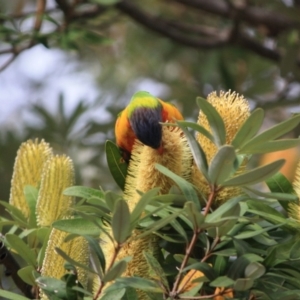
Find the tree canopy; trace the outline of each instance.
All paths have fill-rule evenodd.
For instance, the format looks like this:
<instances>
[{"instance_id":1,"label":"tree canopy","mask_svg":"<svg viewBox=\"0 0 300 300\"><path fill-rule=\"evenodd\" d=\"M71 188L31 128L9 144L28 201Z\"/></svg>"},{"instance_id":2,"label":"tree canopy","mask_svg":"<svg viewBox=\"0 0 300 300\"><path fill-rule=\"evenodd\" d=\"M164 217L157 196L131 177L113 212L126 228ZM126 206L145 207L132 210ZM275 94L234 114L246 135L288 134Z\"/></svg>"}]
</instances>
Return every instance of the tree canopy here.
<instances>
[{"instance_id":1,"label":"tree canopy","mask_svg":"<svg viewBox=\"0 0 300 300\"><path fill-rule=\"evenodd\" d=\"M299 55L300 1L276 0L257 1L247 0L171 0L167 1L147 0L78 0L70 1L24 0L22 1L1 1L0 44L1 70L7 69L20 54L38 45L78 54L77 59L86 62L88 71L93 66L99 66L100 70L98 80L101 91L97 106L102 105L111 116L111 120L93 120L76 135L73 131L77 118L94 107L85 107L84 101L79 104L71 117L65 115L62 98L55 114L51 114L39 104L31 109L42 121L42 127L34 128L30 125L24 125L25 136L18 138L8 131L0 143L4 146L8 141L22 141L27 137L46 137L48 141L57 145L58 150L76 153L77 146L93 149L90 161L93 165L103 165L102 155L106 138L113 138L113 128L116 115L126 104L137 87L147 81L157 89L155 95L167 101L174 101L185 117L195 119L198 113L194 110L196 96L205 96L215 90L233 90L245 96L253 107L261 107L270 111L278 107L293 107L300 103L300 60ZM277 120L287 116L276 111L271 116ZM3 166L11 161L3 158ZM100 132L102 136L93 137ZM44 77L39 82L44 83Z\"/></svg>"}]
</instances>

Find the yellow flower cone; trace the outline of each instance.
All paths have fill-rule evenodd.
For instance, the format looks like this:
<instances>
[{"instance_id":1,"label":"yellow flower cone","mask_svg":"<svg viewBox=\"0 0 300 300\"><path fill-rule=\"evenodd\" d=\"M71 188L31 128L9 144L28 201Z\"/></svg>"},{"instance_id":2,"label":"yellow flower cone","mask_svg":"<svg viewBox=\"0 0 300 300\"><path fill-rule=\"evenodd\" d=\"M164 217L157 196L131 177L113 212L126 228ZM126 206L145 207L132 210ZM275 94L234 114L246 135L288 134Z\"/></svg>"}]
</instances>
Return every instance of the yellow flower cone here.
<instances>
[{"instance_id":1,"label":"yellow flower cone","mask_svg":"<svg viewBox=\"0 0 300 300\"><path fill-rule=\"evenodd\" d=\"M226 132L226 144L230 144L238 131L246 120L250 115L250 109L247 100L242 96L234 92L226 92L220 91L219 96L216 91L208 95L207 100L217 111L224 121ZM199 190L201 192L208 196L210 190L206 180L194 163L192 170L192 182ZM195 136L205 153L209 164L217 151L217 147L208 139L203 135L199 133ZM219 201L223 202L241 193L241 188L231 187L222 190L217 196L216 201ZM197 123L201 125L211 133L211 130L206 116L200 111ZM245 170L246 161L241 166L237 173L242 172Z\"/></svg>"},{"instance_id":2,"label":"yellow flower cone","mask_svg":"<svg viewBox=\"0 0 300 300\"><path fill-rule=\"evenodd\" d=\"M298 203L292 202L289 203L288 208L288 216L294 219L300 223L300 204L298 199ZM300 199L300 162L298 162L296 169L295 176L294 180L292 185L293 185L294 190L299 199Z\"/></svg>"},{"instance_id":3,"label":"yellow flower cone","mask_svg":"<svg viewBox=\"0 0 300 300\"><path fill-rule=\"evenodd\" d=\"M41 185L38 198L36 210L38 224L41 226L50 226L52 222L64 216L69 214L69 209L72 204L74 200L72 197L63 195L63 191L74 184L74 170L72 160L68 157L64 155L59 156L53 156L48 162L46 166L42 176Z\"/></svg>"},{"instance_id":4,"label":"yellow flower cone","mask_svg":"<svg viewBox=\"0 0 300 300\"><path fill-rule=\"evenodd\" d=\"M29 217L29 208L24 195L24 187L27 185L31 185L38 188L41 180L41 176L46 162L52 155L52 150L48 144L43 140L39 142L36 138L36 140L29 140L24 143L22 143L17 153L17 156L15 161L13 175L11 183L11 187L9 203L19 209L23 212L24 216Z\"/></svg>"},{"instance_id":5,"label":"yellow flower cone","mask_svg":"<svg viewBox=\"0 0 300 300\"><path fill-rule=\"evenodd\" d=\"M186 179L190 179L190 169L192 161L192 157L186 140L181 131L177 128L163 127L163 144L164 150L163 154L159 154L157 151L138 142L136 142L131 155L131 159L126 180L124 196L128 203L131 212L138 202L141 196L135 190L146 192L155 187L160 187L162 194L167 193L174 182L154 168L156 163L163 165L178 175ZM158 257L160 251L157 243L159 239L154 235L149 235L144 238L128 242L124 245L119 254L117 260L119 260L127 256L132 256L132 260L129 262L126 270L122 276L137 276L149 278L149 268L143 254L145 250ZM104 242L101 245L106 258L107 262L111 261L114 250L114 245L103 235ZM148 299L148 297L144 292L139 292L139 299L142 300ZM133 236L139 234L139 230L134 230ZM94 288L97 289L97 283Z\"/></svg>"},{"instance_id":6,"label":"yellow flower cone","mask_svg":"<svg viewBox=\"0 0 300 300\"><path fill-rule=\"evenodd\" d=\"M193 269L191 269L181 280L178 288L181 292L182 293L189 291L195 287L200 283L198 282L193 282L193 280L195 280L199 278L204 277L204 275L201 271Z\"/></svg>"},{"instance_id":7,"label":"yellow flower cone","mask_svg":"<svg viewBox=\"0 0 300 300\"><path fill-rule=\"evenodd\" d=\"M231 288L227 289L226 289L223 287L217 287L215 291L215 293L217 296L214 297L213 300L225 300L230 298L234 298L233 290ZM219 294L221 293L221 295L218 295Z\"/></svg>"},{"instance_id":8,"label":"yellow flower cone","mask_svg":"<svg viewBox=\"0 0 300 300\"><path fill-rule=\"evenodd\" d=\"M64 239L70 234L53 228L51 232L48 243L43 264L41 271L41 275L54 278L59 279L67 272L64 266L65 261L60 255L56 253L55 248L56 246L62 250L73 259L78 262L84 265L88 266L89 262L89 256L88 243L83 237L79 237L75 238L68 242L64 242ZM82 285L86 287L88 278L88 275L86 270L77 267L78 279ZM48 299L48 297L42 293L42 299Z\"/></svg>"}]
</instances>

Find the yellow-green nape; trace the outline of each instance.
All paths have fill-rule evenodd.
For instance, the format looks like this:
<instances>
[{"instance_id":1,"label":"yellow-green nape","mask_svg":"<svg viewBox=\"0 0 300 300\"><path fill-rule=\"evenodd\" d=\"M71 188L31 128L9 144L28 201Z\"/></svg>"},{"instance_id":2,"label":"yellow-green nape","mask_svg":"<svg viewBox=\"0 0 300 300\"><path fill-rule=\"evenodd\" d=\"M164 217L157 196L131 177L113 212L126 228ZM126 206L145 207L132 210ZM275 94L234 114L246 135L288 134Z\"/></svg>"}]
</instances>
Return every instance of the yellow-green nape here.
<instances>
[{"instance_id":1,"label":"yellow-green nape","mask_svg":"<svg viewBox=\"0 0 300 300\"><path fill-rule=\"evenodd\" d=\"M161 104L158 99L146 91L138 91L140 92L136 92L132 97L128 106L128 116L129 118L136 108L146 107L144 108L156 108L161 106Z\"/></svg>"}]
</instances>

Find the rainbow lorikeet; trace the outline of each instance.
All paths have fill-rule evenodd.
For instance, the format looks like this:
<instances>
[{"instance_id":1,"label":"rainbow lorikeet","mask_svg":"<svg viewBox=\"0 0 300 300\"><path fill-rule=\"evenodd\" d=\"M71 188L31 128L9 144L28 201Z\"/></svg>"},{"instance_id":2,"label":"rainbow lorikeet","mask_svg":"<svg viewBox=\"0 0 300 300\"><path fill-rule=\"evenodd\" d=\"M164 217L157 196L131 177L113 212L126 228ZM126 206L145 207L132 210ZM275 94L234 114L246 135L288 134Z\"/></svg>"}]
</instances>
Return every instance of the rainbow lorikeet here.
<instances>
[{"instance_id":1,"label":"rainbow lorikeet","mask_svg":"<svg viewBox=\"0 0 300 300\"><path fill-rule=\"evenodd\" d=\"M177 108L171 104L163 101L153 96L149 92L141 91L134 94L129 104L118 116L115 127L116 142L122 153L124 160L128 162L130 158L130 155L136 138L144 144L162 153L163 152L162 137L162 126L159 122L173 122L176 120L183 120L183 117Z\"/></svg>"}]
</instances>

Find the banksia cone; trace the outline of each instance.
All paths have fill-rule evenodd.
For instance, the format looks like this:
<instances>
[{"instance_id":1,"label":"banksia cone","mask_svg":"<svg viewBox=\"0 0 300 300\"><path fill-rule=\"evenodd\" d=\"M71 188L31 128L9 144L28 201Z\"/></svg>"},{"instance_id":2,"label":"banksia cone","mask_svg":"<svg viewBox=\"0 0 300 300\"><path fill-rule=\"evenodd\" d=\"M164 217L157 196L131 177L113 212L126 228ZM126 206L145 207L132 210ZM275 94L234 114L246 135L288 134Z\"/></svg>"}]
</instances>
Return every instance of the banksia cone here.
<instances>
[{"instance_id":1,"label":"banksia cone","mask_svg":"<svg viewBox=\"0 0 300 300\"><path fill-rule=\"evenodd\" d=\"M288 207L288 215L295 220L300 223L300 204L298 199L298 201L297 203L293 202L290 202ZM296 170L295 177L293 183L293 187L295 192L298 197L300 200L300 162L298 162Z\"/></svg>"},{"instance_id":2,"label":"banksia cone","mask_svg":"<svg viewBox=\"0 0 300 300\"><path fill-rule=\"evenodd\" d=\"M73 197L63 195L63 191L74 184L74 170L72 160L68 157L64 155L60 156L57 155L51 158L48 162L45 168L42 176L41 185L38 198L36 210L38 224L41 226L50 226L52 222L66 215L70 214L69 209L73 202Z\"/></svg>"},{"instance_id":3,"label":"banksia cone","mask_svg":"<svg viewBox=\"0 0 300 300\"><path fill-rule=\"evenodd\" d=\"M245 98L234 92L226 92L221 91L219 96L216 92L214 92L208 95L207 100L217 111L224 121L226 132L226 144L230 144L238 131L249 116L250 112L249 104ZM209 164L217 151L217 147L208 139L202 134L199 133L195 136L205 153ZM195 165L192 166L192 182L200 191L206 195L209 195L210 190L206 180ZM241 189L234 187L222 189L215 200L223 202L241 193ZM197 124L198 123L210 132L211 130L206 116L200 111ZM245 161L237 172L243 172L245 169L246 162Z\"/></svg>"},{"instance_id":4,"label":"banksia cone","mask_svg":"<svg viewBox=\"0 0 300 300\"><path fill-rule=\"evenodd\" d=\"M234 298L233 290L230 288L226 289L223 287L217 287L215 291L216 296L212 299L215 300L224 300L232 298Z\"/></svg>"},{"instance_id":5,"label":"banksia cone","mask_svg":"<svg viewBox=\"0 0 300 300\"><path fill-rule=\"evenodd\" d=\"M131 156L125 188L124 197L128 202L128 204L131 212L141 197L136 191L146 192L155 187L160 187L161 194L167 193L174 182L170 179L158 171L155 167L156 162L163 165L178 175L186 179L190 179L190 170L192 161L192 157L186 140L181 131L177 128L163 127L163 154L159 154L157 150L145 146L138 142L135 143ZM127 256L132 256L132 260L128 264L126 271L123 274L123 276L137 276L149 278L149 268L142 251L148 251L158 258L159 253L158 240L156 236L151 234L143 238L127 242L122 248L118 256L117 261ZM102 246L107 261L110 262L114 251L114 246L109 239L103 236L104 242ZM148 299L148 297L144 292L139 292L139 299L142 300ZM132 235L134 236L139 234L139 230L135 230Z\"/></svg>"},{"instance_id":6,"label":"banksia cone","mask_svg":"<svg viewBox=\"0 0 300 300\"><path fill-rule=\"evenodd\" d=\"M66 273L64 266L64 259L60 255L56 253L55 248L59 248L76 261L84 265L88 266L89 262L89 257L88 244L84 237L77 237L68 242L64 242L64 239L70 234L53 228L51 232L48 243L43 264L41 271L41 275L54 278L59 279ZM76 267L78 275L78 279L82 285L86 287L87 283L88 275L86 270ZM42 299L48 299L47 296L42 293Z\"/></svg>"},{"instance_id":7,"label":"banksia cone","mask_svg":"<svg viewBox=\"0 0 300 300\"><path fill-rule=\"evenodd\" d=\"M160 187L160 194L166 194L174 183L172 180L164 175L155 168L156 163L161 164L176 174L179 175L188 180L190 179L192 157L186 140L179 128L163 127L163 144L164 150L163 154L159 154L157 150L144 146L138 142L136 142L128 170L126 181L124 196L128 200L128 204L131 210L134 208L140 197L137 190L144 192L148 191L155 187Z\"/></svg>"},{"instance_id":8,"label":"banksia cone","mask_svg":"<svg viewBox=\"0 0 300 300\"><path fill-rule=\"evenodd\" d=\"M26 200L24 194L24 187L27 185L31 185L38 188L41 180L41 176L46 162L52 155L52 150L49 145L43 140L39 142L36 138L36 140L29 140L26 142L22 143L17 153L17 156L15 161L13 175L11 183L11 187L9 203L19 209L23 212L24 216L29 217L29 208Z\"/></svg>"}]
</instances>

